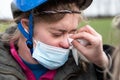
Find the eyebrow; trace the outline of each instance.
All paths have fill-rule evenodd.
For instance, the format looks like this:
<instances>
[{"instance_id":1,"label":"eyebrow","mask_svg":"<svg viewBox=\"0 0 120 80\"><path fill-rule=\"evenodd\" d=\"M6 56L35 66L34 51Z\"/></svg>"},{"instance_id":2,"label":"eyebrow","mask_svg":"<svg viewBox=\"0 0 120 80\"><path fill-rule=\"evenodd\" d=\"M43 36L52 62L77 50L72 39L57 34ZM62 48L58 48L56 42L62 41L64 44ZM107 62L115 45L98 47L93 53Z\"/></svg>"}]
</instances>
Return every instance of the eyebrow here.
<instances>
[{"instance_id":1,"label":"eyebrow","mask_svg":"<svg viewBox=\"0 0 120 80\"><path fill-rule=\"evenodd\" d=\"M50 28L51 30L55 30L59 31L63 33L67 32L68 31L64 29L54 28ZM77 31L77 28L70 30L69 33L75 31Z\"/></svg>"}]
</instances>

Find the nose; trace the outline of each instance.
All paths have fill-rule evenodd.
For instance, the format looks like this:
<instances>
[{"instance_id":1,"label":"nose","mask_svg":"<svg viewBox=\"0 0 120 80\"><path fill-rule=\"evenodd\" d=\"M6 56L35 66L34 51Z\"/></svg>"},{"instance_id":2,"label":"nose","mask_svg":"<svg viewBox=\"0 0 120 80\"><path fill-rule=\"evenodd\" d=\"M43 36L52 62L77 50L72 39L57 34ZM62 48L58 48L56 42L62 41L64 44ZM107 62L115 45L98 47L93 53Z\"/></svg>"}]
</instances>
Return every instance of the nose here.
<instances>
[{"instance_id":1,"label":"nose","mask_svg":"<svg viewBox=\"0 0 120 80\"><path fill-rule=\"evenodd\" d=\"M60 44L60 47L67 49L71 46L70 45L68 41L68 38L66 37L61 40L59 46Z\"/></svg>"}]
</instances>

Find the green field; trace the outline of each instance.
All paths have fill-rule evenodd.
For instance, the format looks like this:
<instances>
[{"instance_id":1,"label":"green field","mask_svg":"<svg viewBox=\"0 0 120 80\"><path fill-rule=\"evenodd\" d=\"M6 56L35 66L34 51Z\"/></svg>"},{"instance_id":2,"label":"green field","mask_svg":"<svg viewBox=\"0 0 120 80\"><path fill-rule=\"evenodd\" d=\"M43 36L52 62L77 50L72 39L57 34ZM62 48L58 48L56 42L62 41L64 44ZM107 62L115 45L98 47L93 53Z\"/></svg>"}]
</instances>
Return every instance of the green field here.
<instances>
[{"instance_id":1,"label":"green field","mask_svg":"<svg viewBox=\"0 0 120 80\"><path fill-rule=\"evenodd\" d=\"M0 21L0 32L4 32L6 28L12 24L10 21L3 22L5 21Z\"/></svg>"},{"instance_id":2,"label":"green field","mask_svg":"<svg viewBox=\"0 0 120 80\"><path fill-rule=\"evenodd\" d=\"M118 31L118 30L113 28L112 25L112 18L106 18L102 19L91 19L89 23L93 28L94 26L94 30L95 28L97 32L101 34L103 39L103 43L106 44L116 45L120 43L120 36L119 38L120 31Z\"/></svg>"},{"instance_id":3,"label":"green field","mask_svg":"<svg viewBox=\"0 0 120 80\"><path fill-rule=\"evenodd\" d=\"M89 19L86 24L85 22L80 25L84 25L88 24L92 26L96 31L102 35L103 39L103 43L106 44L116 45L120 43L120 36L119 38L120 31L113 29L111 25L112 19L113 18L102 18L98 19ZM9 24L10 26L10 22L5 23L1 22L0 23L0 32L3 32L8 26Z\"/></svg>"},{"instance_id":4,"label":"green field","mask_svg":"<svg viewBox=\"0 0 120 80\"><path fill-rule=\"evenodd\" d=\"M86 22L81 23L81 27L82 26L87 24L93 27L96 31L102 35L103 41L104 44L108 44L116 46L117 45L120 43L120 39L119 34L120 36L120 31L116 29L112 28L112 18L101 18L97 19L99 18L95 19L97 18L91 18L93 19L88 19L88 21Z\"/></svg>"}]
</instances>

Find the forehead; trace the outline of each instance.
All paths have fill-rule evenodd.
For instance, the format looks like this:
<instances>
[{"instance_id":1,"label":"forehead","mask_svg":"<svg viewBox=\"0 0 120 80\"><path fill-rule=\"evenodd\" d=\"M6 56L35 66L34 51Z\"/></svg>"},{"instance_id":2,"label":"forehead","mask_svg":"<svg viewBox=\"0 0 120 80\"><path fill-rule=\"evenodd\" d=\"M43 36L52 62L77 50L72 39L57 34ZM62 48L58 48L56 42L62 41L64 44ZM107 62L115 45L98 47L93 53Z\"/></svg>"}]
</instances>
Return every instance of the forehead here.
<instances>
[{"instance_id":1,"label":"forehead","mask_svg":"<svg viewBox=\"0 0 120 80\"><path fill-rule=\"evenodd\" d=\"M34 23L35 25L39 24L39 26L44 27L42 26L46 27L44 26L54 28L58 29L56 28L64 29L68 29L69 27L69 29L73 28L77 28L78 25L81 19L80 16L80 14L73 13L69 14L71 13L66 13L68 14L65 14L63 18L57 21L51 22L45 21L47 20L39 20L39 21ZM51 18L47 17L48 18L51 20L55 19L53 18Z\"/></svg>"},{"instance_id":2,"label":"forehead","mask_svg":"<svg viewBox=\"0 0 120 80\"><path fill-rule=\"evenodd\" d=\"M62 29L66 29L77 28L78 24L79 24L80 16L81 15L75 14L66 14L63 19L62 19L59 21L49 25L51 25L51 28L55 28L58 29L56 28Z\"/></svg>"}]
</instances>

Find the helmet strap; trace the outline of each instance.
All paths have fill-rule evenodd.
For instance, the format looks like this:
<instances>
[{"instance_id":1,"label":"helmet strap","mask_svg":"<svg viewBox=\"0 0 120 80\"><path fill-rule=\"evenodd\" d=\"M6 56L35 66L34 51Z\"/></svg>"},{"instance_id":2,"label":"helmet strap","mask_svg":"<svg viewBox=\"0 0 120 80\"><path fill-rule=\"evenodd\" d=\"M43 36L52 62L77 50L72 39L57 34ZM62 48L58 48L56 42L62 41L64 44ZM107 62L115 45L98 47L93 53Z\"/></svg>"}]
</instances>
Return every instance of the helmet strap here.
<instances>
[{"instance_id":1,"label":"helmet strap","mask_svg":"<svg viewBox=\"0 0 120 80\"><path fill-rule=\"evenodd\" d=\"M32 12L29 16L29 30L30 31L26 32L21 23L20 21L18 24L18 28L23 35L27 40L26 41L27 46L30 50L31 54L33 53L33 43L32 39L33 35L33 17Z\"/></svg>"}]
</instances>

